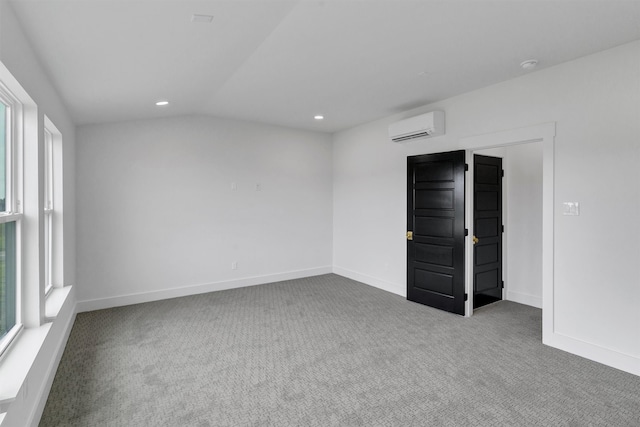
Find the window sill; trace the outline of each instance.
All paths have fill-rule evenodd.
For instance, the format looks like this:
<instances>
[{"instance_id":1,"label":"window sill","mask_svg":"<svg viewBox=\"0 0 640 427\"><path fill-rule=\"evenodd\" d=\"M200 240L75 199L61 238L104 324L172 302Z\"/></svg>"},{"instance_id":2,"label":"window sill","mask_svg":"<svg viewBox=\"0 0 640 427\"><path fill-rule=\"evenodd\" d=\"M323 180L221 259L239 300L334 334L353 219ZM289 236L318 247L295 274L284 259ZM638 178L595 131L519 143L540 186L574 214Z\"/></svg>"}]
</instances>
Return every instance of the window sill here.
<instances>
[{"instance_id":1,"label":"window sill","mask_svg":"<svg viewBox=\"0 0 640 427\"><path fill-rule=\"evenodd\" d=\"M0 387L0 412L6 412L10 403L15 400L30 369L51 327L51 323L47 323L37 328L27 328L23 330L9 349L0 364L0 377L2 380Z\"/></svg>"},{"instance_id":2,"label":"window sill","mask_svg":"<svg viewBox=\"0 0 640 427\"><path fill-rule=\"evenodd\" d=\"M54 288L47 297L45 304L46 323L36 328L27 328L23 329L12 344L7 350L0 361L0 417L0 425L10 405L19 396L22 386L52 327L52 322L57 316L70 294L71 286L63 288Z\"/></svg>"},{"instance_id":3,"label":"window sill","mask_svg":"<svg viewBox=\"0 0 640 427\"><path fill-rule=\"evenodd\" d=\"M69 294L72 287L69 286L61 288L52 288L49 294L47 295L45 303L45 322L49 322L55 319L58 315L61 309Z\"/></svg>"}]
</instances>

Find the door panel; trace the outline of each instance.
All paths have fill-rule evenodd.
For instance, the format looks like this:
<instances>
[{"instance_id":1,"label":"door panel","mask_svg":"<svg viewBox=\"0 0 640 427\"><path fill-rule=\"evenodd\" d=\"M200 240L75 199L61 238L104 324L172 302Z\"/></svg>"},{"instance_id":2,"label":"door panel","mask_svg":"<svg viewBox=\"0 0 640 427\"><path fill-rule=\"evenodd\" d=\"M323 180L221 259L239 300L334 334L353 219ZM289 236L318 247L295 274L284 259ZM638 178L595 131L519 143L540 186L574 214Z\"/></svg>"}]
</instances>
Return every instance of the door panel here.
<instances>
[{"instance_id":1,"label":"door panel","mask_svg":"<svg viewBox=\"0 0 640 427\"><path fill-rule=\"evenodd\" d=\"M415 171L416 175L416 182L427 182L450 181L454 180L454 164L451 162L431 162L429 168L420 168Z\"/></svg>"},{"instance_id":2,"label":"door panel","mask_svg":"<svg viewBox=\"0 0 640 427\"><path fill-rule=\"evenodd\" d=\"M495 236L499 233L500 227L499 223L498 218L483 218L475 220L474 235L479 238Z\"/></svg>"},{"instance_id":3,"label":"door panel","mask_svg":"<svg viewBox=\"0 0 640 427\"><path fill-rule=\"evenodd\" d=\"M453 207L454 195L452 190L446 189L447 190L440 189L436 190L416 189L415 194L415 209L452 209Z\"/></svg>"},{"instance_id":4,"label":"door panel","mask_svg":"<svg viewBox=\"0 0 640 427\"><path fill-rule=\"evenodd\" d=\"M490 211L495 211L499 209L499 204L498 195L493 191L476 191L474 196L475 204L475 208L477 212ZM480 184L476 183L476 189Z\"/></svg>"},{"instance_id":5,"label":"door panel","mask_svg":"<svg viewBox=\"0 0 640 427\"><path fill-rule=\"evenodd\" d=\"M451 296L453 295L453 276L450 274L434 272L417 268L415 272L415 287L426 292L436 292L444 295Z\"/></svg>"},{"instance_id":6,"label":"door panel","mask_svg":"<svg viewBox=\"0 0 640 427\"><path fill-rule=\"evenodd\" d=\"M474 182L478 184L491 184L496 185L500 184L499 178L501 174L501 166L490 164L492 165L479 163L475 171L475 178Z\"/></svg>"},{"instance_id":7,"label":"door panel","mask_svg":"<svg viewBox=\"0 0 640 427\"><path fill-rule=\"evenodd\" d=\"M502 163L502 159L488 156L474 155L474 235L477 239L474 248L474 309L502 299Z\"/></svg>"},{"instance_id":8,"label":"door panel","mask_svg":"<svg viewBox=\"0 0 640 427\"><path fill-rule=\"evenodd\" d=\"M407 299L458 314L464 315L464 248L465 238L464 219L465 151L452 152L408 157L408 189L407 230L413 232L412 240L407 240Z\"/></svg>"},{"instance_id":9,"label":"door panel","mask_svg":"<svg viewBox=\"0 0 640 427\"><path fill-rule=\"evenodd\" d=\"M488 244L476 248L476 264L480 266L488 264L497 262L499 259L499 249L497 244Z\"/></svg>"},{"instance_id":10,"label":"door panel","mask_svg":"<svg viewBox=\"0 0 640 427\"><path fill-rule=\"evenodd\" d=\"M426 237L440 237L453 238L454 228L454 222L453 218L434 218L421 216L423 217L415 217L414 226L414 233Z\"/></svg>"},{"instance_id":11,"label":"door panel","mask_svg":"<svg viewBox=\"0 0 640 427\"><path fill-rule=\"evenodd\" d=\"M419 243L415 243L415 255L416 259L429 259L432 264L449 267L453 267L453 248L448 246L443 246Z\"/></svg>"},{"instance_id":12,"label":"door panel","mask_svg":"<svg viewBox=\"0 0 640 427\"><path fill-rule=\"evenodd\" d=\"M484 292L489 291L495 288L495 282L499 280L498 271L495 269L489 271L481 272L476 274L476 292Z\"/></svg>"}]
</instances>

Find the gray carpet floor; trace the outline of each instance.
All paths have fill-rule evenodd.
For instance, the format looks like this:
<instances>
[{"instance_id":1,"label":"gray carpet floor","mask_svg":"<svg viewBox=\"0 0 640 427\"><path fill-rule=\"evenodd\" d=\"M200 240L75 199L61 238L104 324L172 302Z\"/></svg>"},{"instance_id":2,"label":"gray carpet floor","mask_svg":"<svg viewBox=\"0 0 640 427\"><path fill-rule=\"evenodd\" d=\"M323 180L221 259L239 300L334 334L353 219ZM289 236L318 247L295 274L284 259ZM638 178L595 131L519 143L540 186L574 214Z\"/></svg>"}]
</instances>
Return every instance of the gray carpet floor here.
<instances>
[{"instance_id":1,"label":"gray carpet floor","mask_svg":"<svg viewBox=\"0 0 640 427\"><path fill-rule=\"evenodd\" d=\"M478 310L472 318L464 318L407 301L403 298L336 275L322 276L78 314L39 425L43 426L640 426L640 378L541 344L541 310L510 302L500 302Z\"/></svg>"}]
</instances>

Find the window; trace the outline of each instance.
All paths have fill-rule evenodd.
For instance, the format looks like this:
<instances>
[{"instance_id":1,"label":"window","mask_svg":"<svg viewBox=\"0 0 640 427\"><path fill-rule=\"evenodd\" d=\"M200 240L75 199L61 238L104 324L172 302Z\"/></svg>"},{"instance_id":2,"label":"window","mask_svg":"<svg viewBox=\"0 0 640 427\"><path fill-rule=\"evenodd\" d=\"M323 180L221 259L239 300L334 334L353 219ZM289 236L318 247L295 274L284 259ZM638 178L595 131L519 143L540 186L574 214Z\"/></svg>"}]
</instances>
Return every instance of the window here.
<instances>
[{"instance_id":1,"label":"window","mask_svg":"<svg viewBox=\"0 0 640 427\"><path fill-rule=\"evenodd\" d=\"M54 189L53 182L53 136L51 132L45 128L44 151L44 159L45 163L44 168L44 260L45 268L44 275L45 293L48 294L52 288L53 282L52 275L53 269L52 265L53 241L53 217L54 213L53 200L53 193Z\"/></svg>"},{"instance_id":2,"label":"window","mask_svg":"<svg viewBox=\"0 0 640 427\"><path fill-rule=\"evenodd\" d=\"M16 324L15 308L16 299L15 294L15 283L6 280L5 274L6 270L6 253L7 247L6 243L7 231L7 227L5 223L0 226L0 338L7 334ZM4 212L6 209L6 185L5 148L7 141L7 125L8 107L4 102L0 102L0 211Z\"/></svg>"},{"instance_id":3,"label":"window","mask_svg":"<svg viewBox=\"0 0 640 427\"><path fill-rule=\"evenodd\" d=\"M21 295L18 279L18 253L20 222L22 216L19 210L19 202L15 196L19 174L14 161L14 156L17 146L17 118L21 112L20 105L6 88L0 85L0 354L2 353L21 328L20 307L19 303Z\"/></svg>"},{"instance_id":4,"label":"window","mask_svg":"<svg viewBox=\"0 0 640 427\"><path fill-rule=\"evenodd\" d=\"M10 110L8 105L0 99L0 212L6 212L6 147L7 143L10 138L9 130L7 127L8 122L10 122L9 118Z\"/></svg>"},{"instance_id":5,"label":"window","mask_svg":"<svg viewBox=\"0 0 640 427\"><path fill-rule=\"evenodd\" d=\"M15 222L0 224L0 322L0 339L9 333L16 324L16 311L17 307L15 258L16 252L16 235Z\"/></svg>"},{"instance_id":6,"label":"window","mask_svg":"<svg viewBox=\"0 0 640 427\"><path fill-rule=\"evenodd\" d=\"M64 287L63 244L63 215L62 184L63 180L62 171L62 134L51 120L45 114L44 119L44 135L43 156L44 160L43 175L43 220L44 224L43 233L43 243L44 271L43 278L45 293L47 297L53 289Z\"/></svg>"}]
</instances>

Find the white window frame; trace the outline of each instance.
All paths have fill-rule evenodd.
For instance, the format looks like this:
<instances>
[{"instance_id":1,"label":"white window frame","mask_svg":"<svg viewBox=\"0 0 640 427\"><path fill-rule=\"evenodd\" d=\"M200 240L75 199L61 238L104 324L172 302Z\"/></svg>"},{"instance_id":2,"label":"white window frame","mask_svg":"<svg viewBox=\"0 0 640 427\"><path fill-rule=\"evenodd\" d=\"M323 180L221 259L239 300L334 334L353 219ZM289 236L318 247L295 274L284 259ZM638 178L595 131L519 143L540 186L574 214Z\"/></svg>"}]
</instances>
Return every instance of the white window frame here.
<instances>
[{"instance_id":1,"label":"white window frame","mask_svg":"<svg viewBox=\"0 0 640 427\"><path fill-rule=\"evenodd\" d=\"M43 253L44 261L44 279L45 301L47 301L50 294L56 289L61 289L65 286L64 277L63 196L63 173L63 137L61 132L45 113L44 118L44 138L43 150L44 166L42 170L44 175L43 184L43 212L45 245Z\"/></svg>"},{"instance_id":2,"label":"white window frame","mask_svg":"<svg viewBox=\"0 0 640 427\"><path fill-rule=\"evenodd\" d=\"M0 341L0 357L4 353L11 343L18 335L23 328L22 297L22 237L22 210L20 193L22 188L22 171L23 113L23 107L21 103L5 85L0 80L0 100L6 107L6 114L5 167L5 211L0 213L0 224L15 222L16 244L16 252L15 256L16 262L15 270L16 274L16 291L15 324Z\"/></svg>"},{"instance_id":3,"label":"white window frame","mask_svg":"<svg viewBox=\"0 0 640 427\"><path fill-rule=\"evenodd\" d=\"M53 249L54 203L53 150L53 134L45 125L44 136L44 229L44 260L45 266L44 277L45 295L49 294L53 288Z\"/></svg>"}]
</instances>

